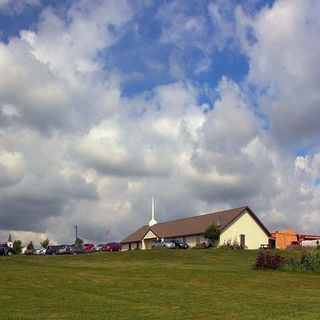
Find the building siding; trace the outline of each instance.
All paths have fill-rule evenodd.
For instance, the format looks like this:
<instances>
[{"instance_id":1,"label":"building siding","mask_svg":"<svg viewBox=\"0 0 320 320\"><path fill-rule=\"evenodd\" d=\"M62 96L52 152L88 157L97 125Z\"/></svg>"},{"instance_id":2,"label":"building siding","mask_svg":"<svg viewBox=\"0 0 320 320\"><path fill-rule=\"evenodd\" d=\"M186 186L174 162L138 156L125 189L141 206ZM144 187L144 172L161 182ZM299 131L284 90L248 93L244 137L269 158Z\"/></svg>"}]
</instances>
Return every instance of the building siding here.
<instances>
[{"instance_id":1,"label":"building siding","mask_svg":"<svg viewBox=\"0 0 320 320\"><path fill-rule=\"evenodd\" d=\"M240 245L240 235L243 234L245 235L245 244L247 249L259 249L261 244L268 244L269 237L264 231L257 223L248 212L246 212L229 226L225 231L221 233L220 238L219 245L227 244L229 242L233 243L236 242Z\"/></svg>"},{"instance_id":2,"label":"building siding","mask_svg":"<svg viewBox=\"0 0 320 320\"><path fill-rule=\"evenodd\" d=\"M279 249L285 249L290 245L292 241L297 241L297 233L295 230L291 229L286 229L284 230L277 231L273 233L272 232L272 237L276 239L276 248Z\"/></svg>"},{"instance_id":3,"label":"building siding","mask_svg":"<svg viewBox=\"0 0 320 320\"><path fill-rule=\"evenodd\" d=\"M132 250L142 249L142 242L140 241L138 242L132 242L130 247L129 243L122 244L121 247L121 251L125 251Z\"/></svg>"}]
</instances>

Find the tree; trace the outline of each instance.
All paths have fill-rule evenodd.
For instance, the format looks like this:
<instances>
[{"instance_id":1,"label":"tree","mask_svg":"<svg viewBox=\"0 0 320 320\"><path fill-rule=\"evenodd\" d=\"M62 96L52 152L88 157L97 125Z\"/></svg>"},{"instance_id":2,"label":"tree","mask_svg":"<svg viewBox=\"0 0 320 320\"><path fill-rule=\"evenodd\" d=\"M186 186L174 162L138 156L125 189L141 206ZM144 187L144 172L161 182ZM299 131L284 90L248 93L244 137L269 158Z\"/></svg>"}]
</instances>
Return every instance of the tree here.
<instances>
[{"instance_id":1,"label":"tree","mask_svg":"<svg viewBox=\"0 0 320 320\"><path fill-rule=\"evenodd\" d=\"M33 242L31 240L27 245L27 250L33 250L34 248Z\"/></svg>"},{"instance_id":2,"label":"tree","mask_svg":"<svg viewBox=\"0 0 320 320\"><path fill-rule=\"evenodd\" d=\"M49 239L47 238L41 242L40 243L41 246L46 249L48 247L49 243Z\"/></svg>"},{"instance_id":3,"label":"tree","mask_svg":"<svg viewBox=\"0 0 320 320\"><path fill-rule=\"evenodd\" d=\"M13 243L13 248L16 252L16 254L20 254L22 250L22 241L20 240L15 240Z\"/></svg>"},{"instance_id":4,"label":"tree","mask_svg":"<svg viewBox=\"0 0 320 320\"><path fill-rule=\"evenodd\" d=\"M214 223L212 223L205 231L203 235L205 239L208 239L209 241L209 246L213 246L212 245L215 240L219 240L220 236L220 232L221 234L219 227Z\"/></svg>"},{"instance_id":5,"label":"tree","mask_svg":"<svg viewBox=\"0 0 320 320\"><path fill-rule=\"evenodd\" d=\"M77 246L81 246L83 243L84 242L83 239L77 237L75 241L75 245Z\"/></svg>"}]
</instances>

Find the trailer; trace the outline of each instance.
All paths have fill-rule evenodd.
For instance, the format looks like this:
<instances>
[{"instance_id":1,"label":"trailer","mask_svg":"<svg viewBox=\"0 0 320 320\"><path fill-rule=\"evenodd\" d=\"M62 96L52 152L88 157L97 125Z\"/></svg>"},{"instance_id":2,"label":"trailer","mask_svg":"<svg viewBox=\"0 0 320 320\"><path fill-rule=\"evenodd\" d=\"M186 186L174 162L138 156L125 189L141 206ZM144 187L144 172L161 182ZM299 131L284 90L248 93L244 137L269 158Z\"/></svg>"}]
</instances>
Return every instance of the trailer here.
<instances>
[{"instance_id":1,"label":"trailer","mask_svg":"<svg viewBox=\"0 0 320 320\"><path fill-rule=\"evenodd\" d=\"M301 234L297 234L296 237L297 237L297 241L292 241L289 247L291 248L296 247L318 247L320 244L320 235L315 235Z\"/></svg>"}]
</instances>

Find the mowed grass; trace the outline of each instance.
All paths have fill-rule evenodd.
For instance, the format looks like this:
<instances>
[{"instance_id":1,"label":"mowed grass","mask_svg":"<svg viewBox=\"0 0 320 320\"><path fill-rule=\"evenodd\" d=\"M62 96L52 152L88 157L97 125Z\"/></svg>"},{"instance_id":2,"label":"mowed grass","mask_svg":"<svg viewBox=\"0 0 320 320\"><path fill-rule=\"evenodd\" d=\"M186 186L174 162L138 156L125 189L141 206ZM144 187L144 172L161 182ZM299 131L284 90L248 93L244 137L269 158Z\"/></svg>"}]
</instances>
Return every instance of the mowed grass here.
<instances>
[{"instance_id":1,"label":"mowed grass","mask_svg":"<svg viewBox=\"0 0 320 320\"><path fill-rule=\"evenodd\" d=\"M69 256L24 256L0 257L0 320L13 319L87 319L184 319L293 319L305 320L320 319L320 275L305 273L296 273L252 270L257 252L249 251L204 250L156 250Z\"/></svg>"}]
</instances>

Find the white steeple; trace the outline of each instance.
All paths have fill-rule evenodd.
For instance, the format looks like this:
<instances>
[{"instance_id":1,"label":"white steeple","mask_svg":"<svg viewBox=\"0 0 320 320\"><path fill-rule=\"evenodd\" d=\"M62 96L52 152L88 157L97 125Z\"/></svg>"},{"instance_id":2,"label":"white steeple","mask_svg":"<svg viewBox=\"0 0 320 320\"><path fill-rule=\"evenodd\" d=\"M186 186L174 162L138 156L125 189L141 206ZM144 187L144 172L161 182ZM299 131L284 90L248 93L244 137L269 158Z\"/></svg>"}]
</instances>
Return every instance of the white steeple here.
<instances>
[{"instance_id":1,"label":"white steeple","mask_svg":"<svg viewBox=\"0 0 320 320\"><path fill-rule=\"evenodd\" d=\"M13 243L12 239L11 234L9 234L8 241L6 243L8 247L9 245L9 247L13 248Z\"/></svg>"},{"instance_id":2,"label":"white steeple","mask_svg":"<svg viewBox=\"0 0 320 320\"><path fill-rule=\"evenodd\" d=\"M154 197L152 195L152 217L150 221L149 222L149 226L153 226L153 225L157 224L157 222L154 217L155 211L154 201Z\"/></svg>"}]
</instances>

